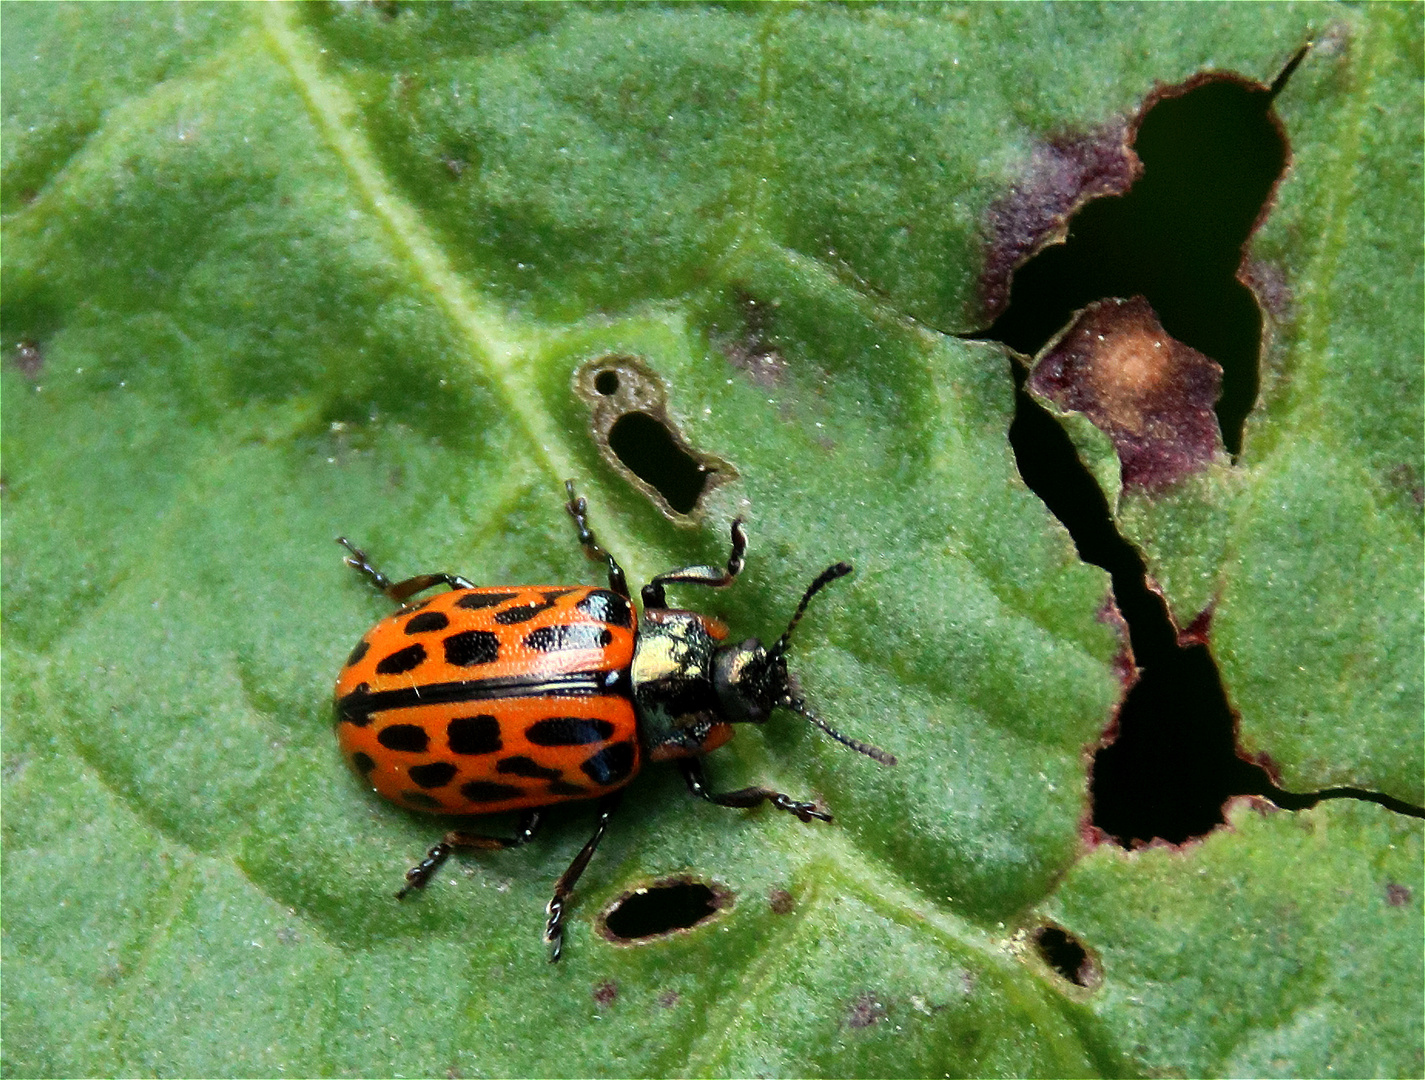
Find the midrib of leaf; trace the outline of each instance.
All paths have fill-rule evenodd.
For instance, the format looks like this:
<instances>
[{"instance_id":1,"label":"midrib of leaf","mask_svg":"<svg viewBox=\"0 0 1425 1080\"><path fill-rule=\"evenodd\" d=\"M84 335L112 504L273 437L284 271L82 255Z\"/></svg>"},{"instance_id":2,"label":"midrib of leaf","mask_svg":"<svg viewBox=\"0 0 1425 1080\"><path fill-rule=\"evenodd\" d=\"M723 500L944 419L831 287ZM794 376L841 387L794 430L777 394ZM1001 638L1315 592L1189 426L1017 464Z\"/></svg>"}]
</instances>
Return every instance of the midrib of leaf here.
<instances>
[{"instance_id":1,"label":"midrib of leaf","mask_svg":"<svg viewBox=\"0 0 1425 1080\"><path fill-rule=\"evenodd\" d=\"M290 4L261 4L259 19L276 56L290 73L311 117L353 183L353 188L385 230L389 245L470 346L469 357L482 366L496 392L501 394L511 415L530 435L525 444L557 483L578 474L578 457L567 436L538 405L540 397L528 372L543 342L543 335L529 333L496 309L466 283L413 206L401 196L396 185L385 175L360 123L357 106L340 82L324 72L319 58L322 51L296 23L296 8ZM635 576L648 576L632 553L623 559ZM612 519L601 531L611 536L620 532ZM629 536L619 546L629 554L636 550Z\"/></svg>"}]
</instances>

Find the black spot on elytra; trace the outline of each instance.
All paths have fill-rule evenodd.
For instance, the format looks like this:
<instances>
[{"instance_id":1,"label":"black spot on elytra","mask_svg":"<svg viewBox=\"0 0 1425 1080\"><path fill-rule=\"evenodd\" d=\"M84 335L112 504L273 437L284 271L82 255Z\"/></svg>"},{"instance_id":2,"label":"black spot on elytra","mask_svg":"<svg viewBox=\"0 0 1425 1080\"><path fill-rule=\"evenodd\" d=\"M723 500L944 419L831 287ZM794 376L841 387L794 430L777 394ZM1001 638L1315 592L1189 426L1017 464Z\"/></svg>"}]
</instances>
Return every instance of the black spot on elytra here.
<instances>
[{"instance_id":1,"label":"black spot on elytra","mask_svg":"<svg viewBox=\"0 0 1425 1080\"><path fill-rule=\"evenodd\" d=\"M465 755L479 755L493 753L502 749L499 722L496 717L486 714L474 716L453 718L447 726L448 748L454 753Z\"/></svg>"},{"instance_id":2,"label":"black spot on elytra","mask_svg":"<svg viewBox=\"0 0 1425 1080\"><path fill-rule=\"evenodd\" d=\"M375 762L370 756L363 752L358 751L353 753L351 760L353 767L363 776L371 772L375 766Z\"/></svg>"},{"instance_id":3,"label":"black spot on elytra","mask_svg":"<svg viewBox=\"0 0 1425 1080\"><path fill-rule=\"evenodd\" d=\"M512 607L496 613L493 617L495 622L501 625L511 625L530 620L542 612L554 607L557 599L546 599L539 603L533 603Z\"/></svg>"},{"instance_id":4,"label":"black spot on elytra","mask_svg":"<svg viewBox=\"0 0 1425 1080\"><path fill-rule=\"evenodd\" d=\"M499 649L497 636L493 632L481 630L471 630L452 635L444 640L444 650L446 661L452 665L465 667L491 663L498 659Z\"/></svg>"},{"instance_id":5,"label":"black spot on elytra","mask_svg":"<svg viewBox=\"0 0 1425 1080\"><path fill-rule=\"evenodd\" d=\"M588 790L582 786L569 783L561 779L551 780L547 787L548 793L552 795L583 797L590 795Z\"/></svg>"},{"instance_id":6,"label":"black spot on elytra","mask_svg":"<svg viewBox=\"0 0 1425 1080\"><path fill-rule=\"evenodd\" d=\"M388 749L402 752L417 753L426 751L428 747L428 738L426 730L422 726L411 724L393 724L381 730L377 736L377 741Z\"/></svg>"},{"instance_id":7,"label":"black spot on elytra","mask_svg":"<svg viewBox=\"0 0 1425 1080\"><path fill-rule=\"evenodd\" d=\"M359 663L365 656L369 650L369 642L363 638L355 647L350 654L346 662L345 666L350 667Z\"/></svg>"},{"instance_id":8,"label":"black spot on elytra","mask_svg":"<svg viewBox=\"0 0 1425 1080\"><path fill-rule=\"evenodd\" d=\"M569 593L575 591L573 588L560 587L541 590L543 597L548 601L552 602Z\"/></svg>"},{"instance_id":9,"label":"black spot on elytra","mask_svg":"<svg viewBox=\"0 0 1425 1080\"><path fill-rule=\"evenodd\" d=\"M408 672L423 663L427 656L425 648L419 644L413 644L388 655L377 664L376 669L377 674L393 675Z\"/></svg>"},{"instance_id":10,"label":"black spot on elytra","mask_svg":"<svg viewBox=\"0 0 1425 1080\"><path fill-rule=\"evenodd\" d=\"M500 605L516 597L518 593L508 592L469 592L458 599L453 606L469 610L477 610Z\"/></svg>"},{"instance_id":11,"label":"black spot on elytra","mask_svg":"<svg viewBox=\"0 0 1425 1080\"><path fill-rule=\"evenodd\" d=\"M427 633L444 629L449 625L449 619L445 614L439 611L426 611L412 617L405 625L404 632L408 635Z\"/></svg>"},{"instance_id":12,"label":"black spot on elytra","mask_svg":"<svg viewBox=\"0 0 1425 1080\"><path fill-rule=\"evenodd\" d=\"M412 781L422 788L439 788L449 783L455 776L457 772L456 766L447 762L437 762L409 768L408 773Z\"/></svg>"},{"instance_id":13,"label":"black spot on elytra","mask_svg":"<svg viewBox=\"0 0 1425 1080\"><path fill-rule=\"evenodd\" d=\"M608 645L612 640L612 635L607 629L591 624L575 624L571 625L554 625L537 628L524 637L524 644L529 648L543 652L598 649Z\"/></svg>"},{"instance_id":14,"label":"black spot on elytra","mask_svg":"<svg viewBox=\"0 0 1425 1080\"><path fill-rule=\"evenodd\" d=\"M537 745L548 747L591 744L606 741L614 732L614 725L606 720L594 718L564 717L551 717L535 722L526 729L525 736L528 741Z\"/></svg>"},{"instance_id":15,"label":"black spot on elytra","mask_svg":"<svg viewBox=\"0 0 1425 1080\"><path fill-rule=\"evenodd\" d=\"M536 779L556 780L562 776L562 770L541 766L532 759L526 756L514 756L500 761L495 768L497 773L514 775Z\"/></svg>"},{"instance_id":16,"label":"black spot on elytra","mask_svg":"<svg viewBox=\"0 0 1425 1080\"><path fill-rule=\"evenodd\" d=\"M632 626L630 606L624 598L608 590L598 589L591 592L577 603L576 608L600 622L610 625L627 628Z\"/></svg>"},{"instance_id":17,"label":"black spot on elytra","mask_svg":"<svg viewBox=\"0 0 1425 1080\"><path fill-rule=\"evenodd\" d=\"M460 792L470 802L498 802L520 797L527 793L521 788L504 784L486 781L471 781L461 785Z\"/></svg>"},{"instance_id":18,"label":"black spot on elytra","mask_svg":"<svg viewBox=\"0 0 1425 1080\"><path fill-rule=\"evenodd\" d=\"M434 810L444 809L444 805L438 800L423 792L415 791L406 791L401 794L401 799L407 804L421 809Z\"/></svg>"},{"instance_id":19,"label":"black spot on elytra","mask_svg":"<svg viewBox=\"0 0 1425 1080\"><path fill-rule=\"evenodd\" d=\"M598 785L609 786L617 783L628 777L632 770L635 756L634 743L625 741L613 744L601 750L583 763L580 768Z\"/></svg>"}]
</instances>

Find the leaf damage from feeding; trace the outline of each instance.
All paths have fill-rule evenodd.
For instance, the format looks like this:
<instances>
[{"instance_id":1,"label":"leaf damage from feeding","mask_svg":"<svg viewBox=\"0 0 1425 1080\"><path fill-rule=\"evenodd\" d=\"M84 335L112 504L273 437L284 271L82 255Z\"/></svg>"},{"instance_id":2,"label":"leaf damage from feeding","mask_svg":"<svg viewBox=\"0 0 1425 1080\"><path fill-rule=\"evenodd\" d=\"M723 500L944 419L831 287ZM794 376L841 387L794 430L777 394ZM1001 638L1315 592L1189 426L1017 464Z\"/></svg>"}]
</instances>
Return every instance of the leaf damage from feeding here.
<instances>
[{"instance_id":1,"label":"leaf damage from feeding","mask_svg":"<svg viewBox=\"0 0 1425 1080\"><path fill-rule=\"evenodd\" d=\"M846 1017L846 1026L855 1029L871 1027L887 1015L886 1007L873 995L868 993L862 995L849 1005Z\"/></svg>"},{"instance_id":2,"label":"leaf damage from feeding","mask_svg":"<svg viewBox=\"0 0 1425 1080\"><path fill-rule=\"evenodd\" d=\"M718 344L730 363L745 374L755 384L767 390L777 389L784 381L788 363L771 339L772 324L778 304L759 299L745 289L737 289L736 298L743 320L742 333L718 339Z\"/></svg>"},{"instance_id":3,"label":"leaf damage from feeding","mask_svg":"<svg viewBox=\"0 0 1425 1080\"><path fill-rule=\"evenodd\" d=\"M770 909L773 914L782 915L789 914L795 909L796 903L794 896L786 889L774 888L769 891L768 900Z\"/></svg>"},{"instance_id":4,"label":"leaf damage from feeding","mask_svg":"<svg viewBox=\"0 0 1425 1080\"><path fill-rule=\"evenodd\" d=\"M14 348L11 359L12 365L29 380L34 381L39 377L44 361L43 354L37 342L25 339L17 342Z\"/></svg>"},{"instance_id":5,"label":"leaf damage from feeding","mask_svg":"<svg viewBox=\"0 0 1425 1080\"><path fill-rule=\"evenodd\" d=\"M596 920L597 931L608 941L621 945L639 944L687 932L731 906L733 895L730 890L715 882L704 882L685 875L657 880L625 892L613 901Z\"/></svg>"},{"instance_id":6,"label":"leaf damage from feeding","mask_svg":"<svg viewBox=\"0 0 1425 1080\"><path fill-rule=\"evenodd\" d=\"M605 460L657 506L674 524L695 525L704 499L710 490L737 477L737 471L729 462L695 448L669 413L667 389L662 379L638 357L609 353L585 363L574 374L574 392L589 407L591 436Z\"/></svg>"},{"instance_id":7,"label":"leaf damage from feeding","mask_svg":"<svg viewBox=\"0 0 1425 1080\"><path fill-rule=\"evenodd\" d=\"M1013 186L1008 195L989 206L987 228L989 243L979 283L980 323L992 323L1008 306L1013 272L1044 247L1064 239L1070 218L1086 202L1097 197L1125 193L1142 172L1140 161L1130 148L1130 133L1127 124L1109 124L1093 132L1055 137L1035 149L1025 177Z\"/></svg>"},{"instance_id":8,"label":"leaf damage from feeding","mask_svg":"<svg viewBox=\"0 0 1425 1080\"><path fill-rule=\"evenodd\" d=\"M1388 882L1386 886L1386 903L1392 907L1404 907L1410 904L1413 894L1409 888L1396 882Z\"/></svg>"},{"instance_id":9,"label":"leaf damage from feeding","mask_svg":"<svg viewBox=\"0 0 1425 1080\"><path fill-rule=\"evenodd\" d=\"M1063 410L1081 413L1112 440L1121 463L1123 488L1157 492L1210 464L1222 451L1214 405L1220 389L1222 370L1219 364L1167 334L1144 297L1127 300L1109 300L1090 305L1038 362L1027 380L1030 391Z\"/></svg>"},{"instance_id":10,"label":"leaf damage from feeding","mask_svg":"<svg viewBox=\"0 0 1425 1080\"><path fill-rule=\"evenodd\" d=\"M1057 925L1047 924L1035 930L1032 936L1037 951L1046 964L1061 977L1075 986L1090 990L1096 989L1102 984L1103 972L1099 962L1077 937Z\"/></svg>"}]
</instances>

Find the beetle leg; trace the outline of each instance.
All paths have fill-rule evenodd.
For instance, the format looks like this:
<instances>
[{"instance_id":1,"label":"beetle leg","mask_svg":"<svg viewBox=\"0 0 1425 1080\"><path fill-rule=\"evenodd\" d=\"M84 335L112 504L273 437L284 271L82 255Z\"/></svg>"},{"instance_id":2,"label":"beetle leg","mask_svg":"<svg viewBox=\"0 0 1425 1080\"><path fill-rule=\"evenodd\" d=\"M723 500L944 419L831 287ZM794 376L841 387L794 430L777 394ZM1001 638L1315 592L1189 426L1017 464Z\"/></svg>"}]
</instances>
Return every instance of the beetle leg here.
<instances>
[{"instance_id":1,"label":"beetle leg","mask_svg":"<svg viewBox=\"0 0 1425 1080\"><path fill-rule=\"evenodd\" d=\"M529 842L534 838L540 824L541 815L539 810L531 810L522 815L514 837L496 837L453 831L446 834L441 841L432 847L422 861L405 874L406 884L396 895L396 899L402 899L412 891L424 888L440 867L455 849L478 850L504 849L520 846Z\"/></svg>"},{"instance_id":2,"label":"beetle leg","mask_svg":"<svg viewBox=\"0 0 1425 1080\"><path fill-rule=\"evenodd\" d=\"M793 814L806 823L814 819L827 822L833 821L831 813L818 809L816 803L793 800L786 794L762 787L751 787L721 794L714 793L709 788L703 771L701 759L693 757L678 760L690 793L717 805L738 808L756 807L766 800L777 808Z\"/></svg>"},{"instance_id":3,"label":"beetle leg","mask_svg":"<svg viewBox=\"0 0 1425 1080\"><path fill-rule=\"evenodd\" d=\"M351 553L344 560L346 564L361 573L371 585L397 603L402 603L412 595L438 584L444 584L453 589L467 589L476 587L461 576L444 573L419 575L394 583L383 573L371 564L366 553L342 536L335 539Z\"/></svg>"},{"instance_id":4,"label":"beetle leg","mask_svg":"<svg viewBox=\"0 0 1425 1080\"><path fill-rule=\"evenodd\" d=\"M562 954L562 943L565 903L592 857L608 826L609 821L621 800L622 792L616 791L603 797L599 805L600 814L598 824L594 833L556 883L554 893L546 908L547 918L544 939L550 946L550 963L557 962Z\"/></svg>"},{"instance_id":5,"label":"beetle leg","mask_svg":"<svg viewBox=\"0 0 1425 1080\"><path fill-rule=\"evenodd\" d=\"M731 527L732 548L724 571L716 567L703 565L685 567L657 575L641 589L641 598L645 609L666 609L665 585L676 582L700 584L716 588L730 585L743 568L747 539L742 519L733 520Z\"/></svg>"},{"instance_id":6,"label":"beetle leg","mask_svg":"<svg viewBox=\"0 0 1425 1080\"><path fill-rule=\"evenodd\" d=\"M625 572L613 556L602 548L587 523L587 504L584 498L576 495L574 483L572 479L564 481L569 498L565 508L575 522L579 541L589 558L595 561L602 561L607 563L610 590L627 599L631 599Z\"/></svg>"}]
</instances>

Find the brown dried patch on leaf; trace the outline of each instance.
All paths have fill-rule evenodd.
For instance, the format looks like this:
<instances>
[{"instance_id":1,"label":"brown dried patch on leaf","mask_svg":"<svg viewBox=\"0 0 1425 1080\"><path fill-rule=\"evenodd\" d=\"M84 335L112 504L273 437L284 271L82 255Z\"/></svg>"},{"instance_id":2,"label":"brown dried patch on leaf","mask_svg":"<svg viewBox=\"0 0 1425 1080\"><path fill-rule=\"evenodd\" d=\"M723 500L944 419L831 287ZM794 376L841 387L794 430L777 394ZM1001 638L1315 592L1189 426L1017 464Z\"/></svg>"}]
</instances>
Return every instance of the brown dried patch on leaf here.
<instances>
[{"instance_id":1,"label":"brown dried patch on leaf","mask_svg":"<svg viewBox=\"0 0 1425 1080\"><path fill-rule=\"evenodd\" d=\"M1139 296L1129 300L1110 300L1090 305L1038 362L1027 381L1032 393L1066 411L1080 412L1112 439L1121 464L1124 489L1162 490L1182 477L1205 468L1221 451L1219 427L1213 407L1220 389L1222 370L1217 363L1166 334L1146 300Z\"/></svg>"},{"instance_id":2,"label":"brown dried patch on leaf","mask_svg":"<svg viewBox=\"0 0 1425 1080\"><path fill-rule=\"evenodd\" d=\"M781 888L773 888L769 893L769 907L774 914L783 915L791 913L795 907L795 897L788 891Z\"/></svg>"},{"instance_id":3,"label":"brown dried patch on leaf","mask_svg":"<svg viewBox=\"0 0 1425 1080\"><path fill-rule=\"evenodd\" d=\"M1425 507L1425 485L1422 481L1419 465L1400 464L1388 471L1387 478L1391 486L1407 495L1414 503L1417 509Z\"/></svg>"},{"instance_id":4,"label":"brown dried patch on leaf","mask_svg":"<svg viewBox=\"0 0 1425 1080\"><path fill-rule=\"evenodd\" d=\"M1063 240L1069 219L1084 203L1096 197L1126 193L1141 172L1141 164L1132 150L1127 125L1117 123L1088 134L1060 136L1038 147L1032 155L1025 177L989 208L987 227L989 244L979 285L980 306L979 323L989 324L1003 312L1009 300L1011 280L1016 269L1045 246Z\"/></svg>"}]
</instances>

